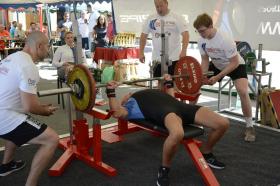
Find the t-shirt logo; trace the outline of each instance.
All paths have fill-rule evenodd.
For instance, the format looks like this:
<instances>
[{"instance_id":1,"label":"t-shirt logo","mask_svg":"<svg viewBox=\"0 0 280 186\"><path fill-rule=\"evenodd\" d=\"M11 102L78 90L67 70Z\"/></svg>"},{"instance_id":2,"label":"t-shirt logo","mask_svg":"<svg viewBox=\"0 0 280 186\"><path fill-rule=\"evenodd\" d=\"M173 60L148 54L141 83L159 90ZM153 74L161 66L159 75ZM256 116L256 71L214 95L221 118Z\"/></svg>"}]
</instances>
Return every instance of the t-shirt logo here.
<instances>
[{"instance_id":1,"label":"t-shirt logo","mask_svg":"<svg viewBox=\"0 0 280 186\"><path fill-rule=\"evenodd\" d=\"M160 21L159 21L156 19L152 20L151 20L149 24L149 28L153 30L155 30L157 29L155 28L160 26Z\"/></svg>"},{"instance_id":2,"label":"t-shirt logo","mask_svg":"<svg viewBox=\"0 0 280 186\"><path fill-rule=\"evenodd\" d=\"M33 80L29 78L28 81L28 85L31 86L35 86L36 84L36 80Z\"/></svg>"}]
</instances>

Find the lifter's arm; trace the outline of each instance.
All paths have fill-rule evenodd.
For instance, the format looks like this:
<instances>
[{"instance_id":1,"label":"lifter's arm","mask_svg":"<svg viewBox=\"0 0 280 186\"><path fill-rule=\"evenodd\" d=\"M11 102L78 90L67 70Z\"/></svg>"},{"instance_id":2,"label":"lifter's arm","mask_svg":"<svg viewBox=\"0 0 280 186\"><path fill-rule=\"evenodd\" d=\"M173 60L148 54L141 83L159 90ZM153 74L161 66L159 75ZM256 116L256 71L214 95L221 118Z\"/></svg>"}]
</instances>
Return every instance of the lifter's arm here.
<instances>
[{"instance_id":1,"label":"lifter's arm","mask_svg":"<svg viewBox=\"0 0 280 186\"><path fill-rule=\"evenodd\" d=\"M175 97L175 91L173 85L173 81L170 75L168 74L164 74L163 77L165 82L164 83L166 93L172 96L173 97Z\"/></svg>"},{"instance_id":2,"label":"lifter's arm","mask_svg":"<svg viewBox=\"0 0 280 186\"><path fill-rule=\"evenodd\" d=\"M121 106L120 102L116 99L115 91L115 87L116 89L118 85L117 82L113 81L109 81L111 82L108 82L106 91L109 101L109 105L110 109L113 113L113 117L118 118L126 118L126 117L128 114L127 110L122 106Z\"/></svg>"}]
</instances>

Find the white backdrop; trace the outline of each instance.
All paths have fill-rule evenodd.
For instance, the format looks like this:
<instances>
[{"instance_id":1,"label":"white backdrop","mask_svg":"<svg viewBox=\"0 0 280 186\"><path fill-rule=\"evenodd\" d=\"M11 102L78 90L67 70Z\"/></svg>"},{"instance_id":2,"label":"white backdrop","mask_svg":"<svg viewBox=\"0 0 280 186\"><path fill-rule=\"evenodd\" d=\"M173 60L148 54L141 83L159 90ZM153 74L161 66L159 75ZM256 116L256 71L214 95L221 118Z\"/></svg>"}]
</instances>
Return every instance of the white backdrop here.
<instances>
[{"instance_id":1,"label":"white backdrop","mask_svg":"<svg viewBox=\"0 0 280 186\"><path fill-rule=\"evenodd\" d=\"M217 27L230 33L234 36L235 40L241 40L249 42L253 48L257 49L259 43L263 43L264 49L267 50L273 50L280 51L280 23L279 19L280 15L280 0L201 0L169 0L169 8L173 11L184 16L189 23L190 39L192 41L196 41L198 36L194 31L192 24L197 15L207 11L213 17ZM114 0L113 2L117 32L134 32L140 35L143 21L150 14L156 12L153 0Z\"/></svg>"}]
</instances>

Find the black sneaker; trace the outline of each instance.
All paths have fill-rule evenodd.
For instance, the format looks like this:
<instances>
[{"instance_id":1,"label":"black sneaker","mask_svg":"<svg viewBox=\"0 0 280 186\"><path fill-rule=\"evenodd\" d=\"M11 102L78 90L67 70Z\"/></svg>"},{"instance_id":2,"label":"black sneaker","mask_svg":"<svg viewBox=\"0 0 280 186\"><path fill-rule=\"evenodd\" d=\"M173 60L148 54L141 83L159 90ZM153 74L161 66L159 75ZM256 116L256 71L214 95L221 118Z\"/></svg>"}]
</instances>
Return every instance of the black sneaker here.
<instances>
[{"instance_id":1,"label":"black sneaker","mask_svg":"<svg viewBox=\"0 0 280 186\"><path fill-rule=\"evenodd\" d=\"M219 169L223 169L225 168L225 164L217 160L215 156L211 153L207 154L203 154L204 157L206 161L211 168Z\"/></svg>"},{"instance_id":2,"label":"black sneaker","mask_svg":"<svg viewBox=\"0 0 280 186\"><path fill-rule=\"evenodd\" d=\"M19 161L12 161L7 164L4 164L0 165L0 176L6 176L13 172L17 171L25 167L25 162L21 160L17 160Z\"/></svg>"},{"instance_id":3,"label":"black sneaker","mask_svg":"<svg viewBox=\"0 0 280 186\"><path fill-rule=\"evenodd\" d=\"M169 179L168 174L170 169L167 167L160 167L158 172L157 185L158 186L169 186Z\"/></svg>"}]
</instances>

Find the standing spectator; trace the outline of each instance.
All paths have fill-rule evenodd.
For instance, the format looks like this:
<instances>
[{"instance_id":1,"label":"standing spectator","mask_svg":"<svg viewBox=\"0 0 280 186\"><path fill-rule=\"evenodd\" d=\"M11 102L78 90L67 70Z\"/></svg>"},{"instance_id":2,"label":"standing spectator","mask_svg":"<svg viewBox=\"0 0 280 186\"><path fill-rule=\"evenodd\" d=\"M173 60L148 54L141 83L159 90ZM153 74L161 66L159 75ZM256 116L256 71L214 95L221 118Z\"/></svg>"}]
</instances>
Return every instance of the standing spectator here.
<instances>
[{"instance_id":1,"label":"standing spectator","mask_svg":"<svg viewBox=\"0 0 280 186\"><path fill-rule=\"evenodd\" d=\"M4 57L4 50L6 46L6 43L9 38L10 34L6 29L5 31L5 28L3 24L0 24L0 51L1 59L5 58Z\"/></svg>"},{"instance_id":2,"label":"standing spectator","mask_svg":"<svg viewBox=\"0 0 280 186\"><path fill-rule=\"evenodd\" d=\"M152 60L155 61L161 61L161 28L160 21L163 20L165 24L164 25L164 30L165 34L168 34L168 53L169 59L173 62L168 68L168 73L172 75L174 74L174 69L177 62L180 58L186 56L189 39L189 35L188 31L187 24L183 17L176 14L171 11L168 7L168 0L154 0L154 2L157 13L152 15L148 17L143 26L142 33L140 37L140 55L139 59L143 64L145 61L144 49L146 44L148 34L151 33L152 35L152 45L153 43ZM154 73L154 77L158 77L161 76L161 66L160 64L155 67ZM182 41L180 37L180 36L182 36Z\"/></svg>"},{"instance_id":3,"label":"standing spectator","mask_svg":"<svg viewBox=\"0 0 280 186\"><path fill-rule=\"evenodd\" d=\"M46 36L48 39L49 37L48 24L47 23L43 23L42 31Z\"/></svg>"},{"instance_id":4,"label":"standing spectator","mask_svg":"<svg viewBox=\"0 0 280 186\"><path fill-rule=\"evenodd\" d=\"M20 23L18 23L17 29L15 31L15 38L17 41L15 44L15 46L18 46L23 47L24 46L24 42L26 37L25 32L26 31L22 30L22 24Z\"/></svg>"},{"instance_id":5,"label":"standing spectator","mask_svg":"<svg viewBox=\"0 0 280 186\"><path fill-rule=\"evenodd\" d=\"M81 18L78 19L79 29L79 33L81 34L82 40L82 48L86 50L90 49L89 48L89 33L88 22L86 18L86 11L82 11L81 14Z\"/></svg>"},{"instance_id":6,"label":"standing spectator","mask_svg":"<svg viewBox=\"0 0 280 186\"><path fill-rule=\"evenodd\" d=\"M13 38L11 39L15 38L15 31L17 26L17 22L15 21L13 21L10 29L10 38Z\"/></svg>"},{"instance_id":7,"label":"standing spectator","mask_svg":"<svg viewBox=\"0 0 280 186\"><path fill-rule=\"evenodd\" d=\"M92 48L92 52L94 53L96 47L103 47L108 45L108 38L106 37L107 31L107 20L105 16L103 15L101 15L98 17L97 24L93 29L93 36L94 40Z\"/></svg>"},{"instance_id":8,"label":"standing spectator","mask_svg":"<svg viewBox=\"0 0 280 186\"><path fill-rule=\"evenodd\" d=\"M100 15L98 11L94 10L92 10L92 8L90 4L87 5L88 16L88 20L89 36L89 44L90 42L89 46L91 51L92 51L92 48L91 48L93 40L94 40L93 37L93 29L96 24L97 24L97 20Z\"/></svg>"},{"instance_id":9,"label":"standing spectator","mask_svg":"<svg viewBox=\"0 0 280 186\"><path fill-rule=\"evenodd\" d=\"M35 31L37 31L37 27L35 22L31 22L30 24L30 28L29 29L26 33L27 36L31 33Z\"/></svg>"},{"instance_id":10,"label":"standing spectator","mask_svg":"<svg viewBox=\"0 0 280 186\"><path fill-rule=\"evenodd\" d=\"M8 22L5 28L5 30L9 32L11 28L11 24L12 23Z\"/></svg>"},{"instance_id":11,"label":"standing spectator","mask_svg":"<svg viewBox=\"0 0 280 186\"><path fill-rule=\"evenodd\" d=\"M24 40L26 36L25 33L24 29L23 31L22 28L22 24L20 23L18 23L17 29L15 31L15 38L19 40Z\"/></svg>"},{"instance_id":12,"label":"standing spectator","mask_svg":"<svg viewBox=\"0 0 280 186\"><path fill-rule=\"evenodd\" d=\"M70 20L70 16L69 12L65 12L64 15L63 20L60 20L57 25L58 29L57 30L58 33L60 33L61 45L65 44L64 38L64 34L67 32L71 31L72 29L72 22Z\"/></svg>"},{"instance_id":13,"label":"standing spectator","mask_svg":"<svg viewBox=\"0 0 280 186\"><path fill-rule=\"evenodd\" d=\"M107 33L106 35L109 41L109 46L111 46L113 44L115 32L114 29L113 21L111 13L108 13L107 16L108 24L107 29Z\"/></svg>"},{"instance_id":14,"label":"standing spectator","mask_svg":"<svg viewBox=\"0 0 280 186\"><path fill-rule=\"evenodd\" d=\"M211 71L215 72L213 76L209 77L207 84L213 85L217 82L222 80L224 76L229 76L234 83L237 92L240 97L241 101L241 105L244 118L246 122L246 128L244 134L244 140L250 142L255 141L256 137L255 129L253 127L251 102L248 91L248 82L245 62L238 52L236 46L234 39L226 33L223 32L217 29L213 26L213 20L209 15L204 13L197 17L193 24L194 27L201 37L198 42L198 46L201 56L201 67L203 72Z\"/></svg>"}]
</instances>

